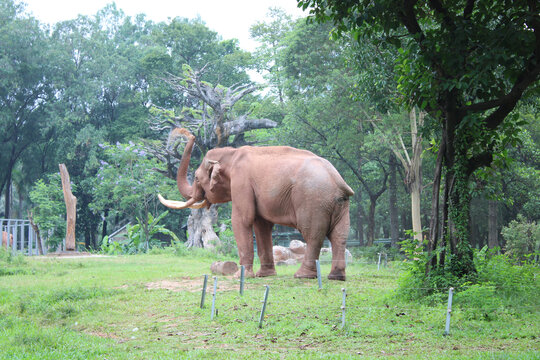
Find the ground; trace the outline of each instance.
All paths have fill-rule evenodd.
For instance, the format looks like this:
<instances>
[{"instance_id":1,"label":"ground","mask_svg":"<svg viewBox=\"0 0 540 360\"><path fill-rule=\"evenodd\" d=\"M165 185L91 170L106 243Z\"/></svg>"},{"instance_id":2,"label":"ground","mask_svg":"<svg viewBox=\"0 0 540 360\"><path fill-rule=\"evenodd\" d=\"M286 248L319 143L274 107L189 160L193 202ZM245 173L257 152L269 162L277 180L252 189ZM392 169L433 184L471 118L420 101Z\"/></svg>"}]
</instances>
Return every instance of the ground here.
<instances>
[{"instance_id":1,"label":"ground","mask_svg":"<svg viewBox=\"0 0 540 360\"><path fill-rule=\"evenodd\" d=\"M216 295L217 316L211 321L210 312L213 281L209 275L205 308L200 308L203 274L209 274L210 264L217 259L207 257L185 257L163 254L110 257L60 258L32 258L20 263L10 263L0 282L0 359L148 359L219 358L308 359L317 358L348 359L360 355L364 358L474 358L539 359L540 307L517 303L514 309L495 309L490 320L473 317L474 313L458 307L454 309L450 336L443 336L446 312L446 297L430 305L400 300L395 294L400 268L395 262L377 272L377 265L358 261L347 267L347 282L331 282L323 278L323 290L318 290L317 280L301 280L292 278L297 266L277 268L278 277L247 279L244 295L240 297L238 280L231 277L218 276L218 291ZM265 285L270 285L269 300L262 328L258 327ZM346 325L341 329L342 286L347 290ZM323 275L329 272L330 264L322 263Z\"/></svg>"}]
</instances>

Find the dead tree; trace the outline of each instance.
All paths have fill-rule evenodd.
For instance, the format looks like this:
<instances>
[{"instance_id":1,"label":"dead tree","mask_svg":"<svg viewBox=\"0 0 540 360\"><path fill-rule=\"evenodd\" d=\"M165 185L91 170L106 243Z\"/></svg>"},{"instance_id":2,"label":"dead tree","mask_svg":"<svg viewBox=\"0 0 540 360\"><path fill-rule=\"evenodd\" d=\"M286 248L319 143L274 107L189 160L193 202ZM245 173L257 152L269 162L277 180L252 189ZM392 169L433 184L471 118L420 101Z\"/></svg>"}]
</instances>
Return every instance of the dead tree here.
<instances>
[{"instance_id":1,"label":"dead tree","mask_svg":"<svg viewBox=\"0 0 540 360\"><path fill-rule=\"evenodd\" d=\"M176 179L177 166L182 156L181 148L185 142L183 137L179 136L174 130L178 128L188 128L196 137L196 143L201 155L213 148L229 146L236 147L249 144L245 139L244 134L251 130L277 127L277 123L268 119L256 119L250 118L250 113L235 115L232 110L236 103L247 95L256 91L257 87L252 84L238 84L228 87L213 85L201 79L206 66L199 70L194 70L186 65L182 76L175 76L170 74L163 80L195 106L191 107L184 107L178 115L171 110L156 107L152 110L154 115L150 120L150 126L152 130L160 132L167 132L168 136L161 144L147 147L149 152L166 165L166 171L157 170L172 179ZM188 229L189 235L187 246L204 247L205 243L215 243L219 240L213 229L213 225L217 225L217 209L215 204L209 209L193 209L188 220ZM191 157L198 157L195 148Z\"/></svg>"},{"instance_id":2,"label":"dead tree","mask_svg":"<svg viewBox=\"0 0 540 360\"><path fill-rule=\"evenodd\" d=\"M65 241L66 239L65 248L66 251L75 251L76 249L75 233L76 219L76 210L77 198L72 194L71 187L70 179L68 171L64 164L59 164L61 178L63 191L66 207L66 234Z\"/></svg>"}]
</instances>

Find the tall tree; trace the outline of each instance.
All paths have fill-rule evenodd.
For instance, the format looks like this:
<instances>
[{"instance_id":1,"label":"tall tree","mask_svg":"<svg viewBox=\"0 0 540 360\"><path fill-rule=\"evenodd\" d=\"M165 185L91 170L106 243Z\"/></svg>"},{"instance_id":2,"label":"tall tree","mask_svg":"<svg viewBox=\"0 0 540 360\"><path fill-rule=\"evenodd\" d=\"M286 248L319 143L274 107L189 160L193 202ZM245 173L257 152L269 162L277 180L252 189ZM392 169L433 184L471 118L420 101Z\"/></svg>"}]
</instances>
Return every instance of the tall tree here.
<instances>
[{"instance_id":1,"label":"tall tree","mask_svg":"<svg viewBox=\"0 0 540 360\"><path fill-rule=\"evenodd\" d=\"M538 86L540 70L540 17L536 1L460 1L450 2L432 1L426 2L390 0L374 2L346 1L298 0L303 8L312 7L311 13L321 21L331 20L335 24L337 33L352 32L357 39L361 39L363 34L384 31L387 41L395 43L400 50L399 63L396 67L399 83L398 88L407 100L412 99L414 103L429 112L437 122L440 133L439 151L433 193L433 209L428 250L432 252L449 238L450 260L446 263L446 256L432 257L430 266L447 269L456 277L466 277L475 273L468 231L470 198L469 177L479 168L490 165L494 158L507 144L516 142L517 130L521 124L510 114L529 88ZM444 175L443 205L439 206L439 177Z\"/></svg>"},{"instance_id":2,"label":"tall tree","mask_svg":"<svg viewBox=\"0 0 540 360\"><path fill-rule=\"evenodd\" d=\"M49 44L46 34L41 28L37 20L33 18L25 16L22 5L10 0L1 0L0 5L0 59L0 165L0 195L4 193L4 217L10 217L12 175L15 167L20 159L30 146L40 141L41 131L45 126L48 118L45 107L53 96L51 83L52 71L55 67L49 56Z\"/></svg>"},{"instance_id":3,"label":"tall tree","mask_svg":"<svg viewBox=\"0 0 540 360\"><path fill-rule=\"evenodd\" d=\"M190 98L189 102L195 105L190 108L183 108L180 114L176 115L173 110L157 109L152 128L157 131L167 130L170 134L167 143L152 149L157 158L167 163L167 171L161 171L166 175L178 181L178 186L182 194L181 171L186 171L190 160L183 159L176 172L174 172L175 160L182 158L178 151L180 133L175 131L179 128L188 128L197 135L197 145L204 153L213 148L228 146L240 146L246 144L245 133L251 130L258 129L272 128L277 125L274 121L267 119L256 119L250 118L250 113L234 112L235 105L248 95L254 92L258 88L251 84L237 84L230 87L214 85L201 79L205 69L195 70L185 64L182 76L169 75L165 80L175 91L184 96ZM212 205L211 209L193 209L188 222L189 239L187 245L197 247L203 247L217 237L212 227L217 221L217 205ZM185 172L182 177L186 176Z\"/></svg>"}]
</instances>

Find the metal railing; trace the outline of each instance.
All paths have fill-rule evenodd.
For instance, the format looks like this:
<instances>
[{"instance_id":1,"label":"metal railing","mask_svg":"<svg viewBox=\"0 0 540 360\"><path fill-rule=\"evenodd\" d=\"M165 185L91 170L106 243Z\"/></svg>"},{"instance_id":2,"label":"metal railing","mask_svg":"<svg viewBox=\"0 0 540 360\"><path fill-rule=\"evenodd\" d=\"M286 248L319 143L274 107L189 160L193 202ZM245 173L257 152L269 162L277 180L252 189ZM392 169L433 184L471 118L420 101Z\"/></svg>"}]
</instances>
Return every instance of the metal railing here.
<instances>
[{"instance_id":1,"label":"metal railing","mask_svg":"<svg viewBox=\"0 0 540 360\"><path fill-rule=\"evenodd\" d=\"M1 241L1 245L11 250L13 254L20 253L27 255L39 255L37 242L38 240L36 233L30 224L30 221L26 219L0 219ZM47 247L42 242L42 247L45 255L47 252Z\"/></svg>"}]
</instances>

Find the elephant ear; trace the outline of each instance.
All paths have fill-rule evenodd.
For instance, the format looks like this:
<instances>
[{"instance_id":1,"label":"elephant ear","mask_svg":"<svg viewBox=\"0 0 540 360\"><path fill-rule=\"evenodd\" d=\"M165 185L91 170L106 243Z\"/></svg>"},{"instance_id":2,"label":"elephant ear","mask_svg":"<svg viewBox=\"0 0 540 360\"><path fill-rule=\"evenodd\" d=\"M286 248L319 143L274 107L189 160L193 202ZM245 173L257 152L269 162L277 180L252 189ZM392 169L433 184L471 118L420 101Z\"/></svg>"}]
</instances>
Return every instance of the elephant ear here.
<instances>
[{"instance_id":1,"label":"elephant ear","mask_svg":"<svg viewBox=\"0 0 540 360\"><path fill-rule=\"evenodd\" d=\"M219 163L220 162L214 162L212 166L209 171L211 175L210 176L210 191L214 191L215 186L219 183L221 182L221 167Z\"/></svg>"}]
</instances>

